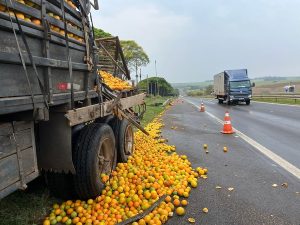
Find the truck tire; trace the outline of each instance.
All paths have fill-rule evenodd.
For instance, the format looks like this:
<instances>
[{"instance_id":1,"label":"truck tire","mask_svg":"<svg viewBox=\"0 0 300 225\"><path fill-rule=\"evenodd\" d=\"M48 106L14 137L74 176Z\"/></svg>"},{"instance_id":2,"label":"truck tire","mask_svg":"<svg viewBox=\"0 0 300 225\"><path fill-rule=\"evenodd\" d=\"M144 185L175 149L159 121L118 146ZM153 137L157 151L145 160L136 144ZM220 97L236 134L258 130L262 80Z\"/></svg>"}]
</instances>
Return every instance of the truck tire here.
<instances>
[{"instance_id":1,"label":"truck tire","mask_svg":"<svg viewBox=\"0 0 300 225\"><path fill-rule=\"evenodd\" d=\"M223 104L223 100L222 99L218 99L218 103L221 104Z\"/></svg>"},{"instance_id":2,"label":"truck tire","mask_svg":"<svg viewBox=\"0 0 300 225\"><path fill-rule=\"evenodd\" d=\"M115 141L115 137L111 127L109 125L100 123L93 123L86 126L81 132L77 142L75 148L73 155L73 159L76 172L74 176L74 186L77 194L80 198L84 199L93 198L99 195L101 191L105 186L102 182L99 175L103 173L109 175L114 168L115 170L117 156L116 152Z\"/></svg>"},{"instance_id":3,"label":"truck tire","mask_svg":"<svg viewBox=\"0 0 300 225\"><path fill-rule=\"evenodd\" d=\"M245 103L246 101L246 105L250 105L250 100L246 100Z\"/></svg>"},{"instance_id":4,"label":"truck tire","mask_svg":"<svg viewBox=\"0 0 300 225\"><path fill-rule=\"evenodd\" d=\"M118 131L118 135L117 137L118 139L117 144L118 158L118 162L127 162L129 156L133 154L134 146L134 133L132 125L126 119L122 119L124 120L119 121Z\"/></svg>"},{"instance_id":5,"label":"truck tire","mask_svg":"<svg viewBox=\"0 0 300 225\"><path fill-rule=\"evenodd\" d=\"M56 197L64 199L73 199L77 197L76 194L74 186L73 175L71 174L60 173L50 172L45 172L45 180L51 194Z\"/></svg>"}]
</instances>

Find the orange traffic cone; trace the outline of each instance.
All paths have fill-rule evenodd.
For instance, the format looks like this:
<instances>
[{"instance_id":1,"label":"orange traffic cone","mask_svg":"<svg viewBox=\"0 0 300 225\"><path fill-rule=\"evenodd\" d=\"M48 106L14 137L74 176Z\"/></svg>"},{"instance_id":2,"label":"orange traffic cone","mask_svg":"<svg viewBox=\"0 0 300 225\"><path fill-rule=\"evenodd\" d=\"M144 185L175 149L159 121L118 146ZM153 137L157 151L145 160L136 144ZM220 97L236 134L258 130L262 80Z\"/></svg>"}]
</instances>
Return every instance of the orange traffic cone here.
<instances>
[{"instance_id":1,"label":"orange traffic cone","mask_svg":"<svg viewBox=\"0 0 300 225\"><path fill-rule=\"evenodd\" d=\"M203 102L202 101L200 108L200 112L205 112L205 107Z\"/></svg>"},{"instance_id":2,"label":"orange traffic cone","mask_svg":"<svg viewBox=\"0 0 300 225\"><path fill-rule=\"evenodd\" d=\"M231 119L228 111L225 112L224 123L223 130L221 132L224 134L232 134L234 133L231 123Z\"/></svg>"}]
</instances>

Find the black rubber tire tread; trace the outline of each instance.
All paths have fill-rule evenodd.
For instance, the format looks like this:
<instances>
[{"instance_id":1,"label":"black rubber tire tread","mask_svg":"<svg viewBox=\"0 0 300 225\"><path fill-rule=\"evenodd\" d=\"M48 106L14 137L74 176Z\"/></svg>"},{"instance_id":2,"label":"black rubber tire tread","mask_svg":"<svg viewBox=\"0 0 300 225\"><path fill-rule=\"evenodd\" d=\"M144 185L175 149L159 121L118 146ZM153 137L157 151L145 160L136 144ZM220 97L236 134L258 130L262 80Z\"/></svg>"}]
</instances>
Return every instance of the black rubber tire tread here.
<instances>
[{"instance_id":1,"label":"black rubber tire tread","mask_svg":"<svg viewBox=\"0 0 300 225\"><path fill-rule=\"evenodd\" d=\"M100 180L100 175L96 169L95 160L98 154L99 144L101 139L105 134L111 137L113 141L114 161L112 170L116 165L116 159L115 138L112 130L109 125L101 123L93 123L88 125L82 130L75 147L74 155L73 159L76 172L74 176L74 185L76 192L80 198L84 199L93 198L99 195L101 191L105 186Z\"/></svg>"},{"instance_id":2,"label":"black rubber tire tread","mask_svg":"<svg viewBox=\"0 0 300 225\"><path fill-rule=\"evenodd\" d=\"M227 99L227 105L231 105L231 103L229 99L229 96Z\"/></svg>"},{"instance_id":3,"label":"black rubber tire tread","mask_svg":"<svg viewBox=\"0 0 300 225\"><path fill-rule=\"evenodd\" d=\"M64 199L73 199L77 197L74 186L73 175L71 174L60 173L50 172L45 172L45 177L46 183L49 189L51 194L56 197Z\"/></svg>"},{"instance_id":4,"label":"black rubber tire tread","mask_svg":"<svg viewBox=\"0 0 300 225\"><path fill-rule=\"evenodd\" d=\"M118 162L125 163L123 162L127 162L128 158L128 157L125 153L124 138L125 140L125 131L128 125L129 126L133 126L127 121L129 120L123 119L123 120L118 122L120 123L119 125L118 134L117 138L118 138L117 144L118 143L117 147L118 155Z\"/></svg>"},{"instance_id":5,"label":"black rubber tire tread","mask_svg":"<svg viewBox=\"0 0 300 225\"><path fill-rule=\"evenodd\" d=\"M246 100L246 105L250 105L250 100L248 100L247 102Z\"/></svg>"}]
</instances>

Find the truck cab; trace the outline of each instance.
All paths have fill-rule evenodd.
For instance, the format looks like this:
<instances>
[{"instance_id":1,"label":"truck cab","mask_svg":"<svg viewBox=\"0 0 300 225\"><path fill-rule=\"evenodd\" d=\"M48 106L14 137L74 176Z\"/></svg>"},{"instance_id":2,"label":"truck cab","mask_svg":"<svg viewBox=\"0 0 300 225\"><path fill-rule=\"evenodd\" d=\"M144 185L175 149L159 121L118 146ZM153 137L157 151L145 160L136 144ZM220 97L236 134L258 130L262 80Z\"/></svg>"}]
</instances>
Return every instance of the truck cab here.
<instances>
[{"instance_id":1,"label":"truck cab","mask_svg":"<svg viewBox=\"0 0 300 225\"><path fill-rule=\"evenodd\" d=\"M241 69L237 70L225 70L225 71L214 76L214 91L215 95L219 102L219 103L223 103L225 101L229 104L233 103L244 102L248 105L249 105L252 98L252 87L254 86L254 82L252 85L249 78L248 79L248 74L247 69Z\"/></svg>"},{"instance_id":2,"label":"truck cab","mask_svg":"<svg viewBox=\"0 0 300 225\"><path fill-rule=\"evenodd\" d=\"M245 102L248 106L250 103L251 98L252 100L252 86L249 78L248 77L247 70L245 69L243 70L226 70L225 72L228 76L227 87L227 91L228 95L227 99L230 103Z\"/></svg>"}]
</instances>

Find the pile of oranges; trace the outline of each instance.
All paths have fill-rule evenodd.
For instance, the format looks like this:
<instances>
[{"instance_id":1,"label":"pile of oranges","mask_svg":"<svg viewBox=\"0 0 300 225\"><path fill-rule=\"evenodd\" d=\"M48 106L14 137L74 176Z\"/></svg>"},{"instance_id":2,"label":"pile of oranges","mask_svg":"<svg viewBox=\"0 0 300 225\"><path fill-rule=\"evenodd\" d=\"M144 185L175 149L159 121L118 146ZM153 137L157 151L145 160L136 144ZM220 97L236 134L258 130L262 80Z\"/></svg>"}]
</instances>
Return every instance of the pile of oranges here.
<instances>
[{"instance_id":1,"label":"pile of oranges","mask_svg":"<svg viewBox=\"0 0 300 225\"><path fill-rule=\"evenodd\" d=\"M128 82L121 79L117 77L115 77L111 74L105 71L102 71L102 69L99 73L102 78L104 83L110 88L113 90L117 90L120 91L124 90L128 90L132 89L132 87Z\"/></svg>"},{"instance_id":2,"label":"pile of oranges","mask_svg":"<svg viewBox=\"0 0 300 225\"><path fill-rule=\"evenodd\" d=\"M127 163L119 163L115 171L112 172L111 177L101 173L99 178L107 185L98 198L85 201L78 200L74 201L68 200L60 205L55 204L51 213L44 221L44 225L60 223L81 225L85 224L90 225L112 225L128 219L146 210L160 198L164 198L162 202L151 212L143 218L132 223L132 225L160 225L165 223L175 213L180 216L185 214L185 207L188 203L187 198L189 197L192 187L197 188L197 178L202 174L206 174L207 170L199 167L196 171L191 168L191 164L185 155L178 155L175 151L175 147L158 140L160 136L160 130L163 125L160 119L156 118L153 122L147 125L145 129L150 133L148 137L138 130L135 134L135 150L133 155L129 159Z\"/></svg>"},{"instance_id":3,"label":"pile of oranges","mask_svg":"<svg viewBox=\"0 0 300 225\"><path fill-rule=\"evenodd\" d=\"M41 26L41 20L32 16L24 14L23 12L15 11L16 15L17 18L36 25ZM34 8L40 10L40 6L31 1L27 0L17 0L18 3L25 5L29 7ZM66 34L65 33L64 29L62 29L54 25L50 24L50 30L64 36ZM0 4L0 12L9 13L12 17L16 16L14 14L14 10L10 9L9 12L6 6ZM84 39L70 32L67 33L67 34L69 38L72 38L80 42L84 42ZM62 21L61 17L49 11L48 13L47 11L48 16L52 17L57 20ZM66 3L72 8L76 10L76 7L74 3L70 0L65 0ZM72 22L67 21L67 24L73 28L77 30L80 30L80 28L74 24L70 23Z\"/></svg>"}]
</instances>

